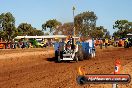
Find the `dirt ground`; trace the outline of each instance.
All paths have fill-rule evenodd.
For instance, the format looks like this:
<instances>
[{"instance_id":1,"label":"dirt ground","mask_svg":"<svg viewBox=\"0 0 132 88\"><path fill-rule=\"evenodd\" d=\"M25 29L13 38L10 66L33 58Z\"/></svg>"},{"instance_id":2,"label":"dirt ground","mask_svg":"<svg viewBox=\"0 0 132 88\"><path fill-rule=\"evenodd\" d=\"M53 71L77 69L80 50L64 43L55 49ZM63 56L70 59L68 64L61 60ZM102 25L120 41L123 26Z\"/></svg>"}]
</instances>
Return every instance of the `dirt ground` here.
<instances>
[{"instance_id":1,"label":"dirt ground","mask_svg":"<svg viewBox=\"0 0 132 88\"><path fill-rule=\"evenodd\" d=\"M111 86L106 84L99 85L89 84L91 85L88 84L81 86L76 83L76 79L78 75L78 67L80 66L84 67L87 74L112 74L114 71L114 65L115 59L121 58L120 59L123 69L122 73L127 73L131 75L132 75L132 48L127 49L121 48L114 48L110 47L107 49L101 49L103 50L97 49L96 52L96 58L86 60L77 62L65 63L67 62L59 63L55 63L54 60L54 51L52 48L36 49L28 49L4 50L0 50L0 88L111 88ZM120 85L119 84L120 88L132 88L132 83L125 85Z\"/></svg>"}]
</instances>

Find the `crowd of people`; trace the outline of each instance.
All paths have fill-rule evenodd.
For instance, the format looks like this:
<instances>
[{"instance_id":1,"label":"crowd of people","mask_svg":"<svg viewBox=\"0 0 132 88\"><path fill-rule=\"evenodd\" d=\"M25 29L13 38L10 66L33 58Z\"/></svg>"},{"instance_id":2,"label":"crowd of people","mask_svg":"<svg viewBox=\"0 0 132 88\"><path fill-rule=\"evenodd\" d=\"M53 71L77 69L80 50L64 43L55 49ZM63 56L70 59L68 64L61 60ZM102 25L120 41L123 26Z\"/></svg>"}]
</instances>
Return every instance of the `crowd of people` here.
<instances>
[{"instance_id":1,"label":"crowd of people","mask_svg":"<svg viewBox=\"0 0 132 88\"><path fill-rule=\"evenodd\" d=\"M112 41L110 39L106 38L107 39L96 39L95 42L95 46L99 46L101 50L102 49L104 45L105 47L106 48L112 44Z\"/></svg>"},{"instance_id":2,"label":"crowd of people","mask_svg":"<svg viewBox=\"0 0 132 88\"><path fill-rule=\"evenodd\" d=\"M54 46L54 42L56 42L59 40L54 39L54 41L49 41L45 40L47 41L44 40L38 41L35 39L22 39L18 40L17 41L15 40L11 42L7 43L9 44L5 43L0 42L0 43L5 45L5 48L12 48L10 49L23 48L21 49L26 48L36 48L41 47L41 48L49 46ZM123 39L117 39L117 40L105 38L101 38L97 39L98 38L94 39L94 44L94 46L99 46L101 50L104 46L106 48L111 45L111 46L120 47L128 47L132 46L132 38L131 40L127 38ZM89 40L85 39L89 44L93 44L93 43L89 43L92 42ZM80 44L77 42L79 41L83 42L83 38L82 40L78 40L76 43ZM66 40L64 39L63 39L64 42L67 42L67 38ZM93 47L93 45L90 46Z\"/></svg>"},{"instance_id":3,"label":"crowd of people","mask_svg":"<svg viewBox=\"0 0 132 88\"><path fill-rule=\"evenodd\" d=\"M116 39L117 40L111 39L105 38L107 39L96 39L95 42L95 46L100 46L100 49L102 49L104 45L105 49L106 48L109 46L120 47L129 47L127 46L131 47L132 45L132 40L131 40L128 38Z\"/></svg>"},{"instance_id":4,"label":"crowd of people","mask_svg":"<svg viewBox=\"0 0 132 88\"><path fill-rule=\"evenodd\" d=\"M43 40L39 41L35 39L21 39L19 40L15 40L8 42L8 43L4 41L0 41L0 48L3 49L10 49L23 48L21 49L26 48L43 48L48 46L52 46L52 42L50 41L45 41Z\"/></svg>"}]
</instances>

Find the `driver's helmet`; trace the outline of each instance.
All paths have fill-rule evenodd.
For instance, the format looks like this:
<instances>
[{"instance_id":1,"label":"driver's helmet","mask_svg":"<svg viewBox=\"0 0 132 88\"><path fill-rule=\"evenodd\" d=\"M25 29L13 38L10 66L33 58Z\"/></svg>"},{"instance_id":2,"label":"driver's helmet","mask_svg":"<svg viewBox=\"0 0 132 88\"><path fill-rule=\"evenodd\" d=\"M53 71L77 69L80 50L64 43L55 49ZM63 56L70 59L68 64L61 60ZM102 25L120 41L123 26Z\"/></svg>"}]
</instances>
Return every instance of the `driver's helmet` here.
<instances>
[{"instance_id":1,"label":"driver's helmet","mask_svg":"<svg viewBox=\"0 0 132 88\"><path fill-rule=\"evenodd\" d=\"M66 43L69 45L72 43L69 41Z\"/></svg>"}]
</instances>

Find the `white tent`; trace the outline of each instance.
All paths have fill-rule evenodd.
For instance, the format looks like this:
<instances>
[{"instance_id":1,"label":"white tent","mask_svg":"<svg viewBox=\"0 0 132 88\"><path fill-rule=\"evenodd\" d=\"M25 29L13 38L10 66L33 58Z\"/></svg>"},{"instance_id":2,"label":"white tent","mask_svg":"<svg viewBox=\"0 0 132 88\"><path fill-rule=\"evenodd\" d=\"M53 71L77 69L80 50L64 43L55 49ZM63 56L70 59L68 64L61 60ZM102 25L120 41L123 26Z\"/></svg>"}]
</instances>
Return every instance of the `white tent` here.
<instances>
[{"instance_id":1,"label":"white tent","mask_svg":"<svg viewBox=\"0 0 132 88\"><path fill-rule=\"evenodd\" d=\"M18 36L14 38L16 39L29 38L37 38L35 39L40 38L42 39L43 37L43 39L47 38L45 39L50 38L66 38L68 36L62 35L49 35L45 36Z\"/></svg>"},{"instance_id":2,"label":"white tent","mask_svg":"<svg viewBox=\"0 0 132 88\"><path fill-rule=\"evenodd\" d=\"M132 36L132 34L130 33L126 34L129 36Z\"/></svg>"}]
</instances>

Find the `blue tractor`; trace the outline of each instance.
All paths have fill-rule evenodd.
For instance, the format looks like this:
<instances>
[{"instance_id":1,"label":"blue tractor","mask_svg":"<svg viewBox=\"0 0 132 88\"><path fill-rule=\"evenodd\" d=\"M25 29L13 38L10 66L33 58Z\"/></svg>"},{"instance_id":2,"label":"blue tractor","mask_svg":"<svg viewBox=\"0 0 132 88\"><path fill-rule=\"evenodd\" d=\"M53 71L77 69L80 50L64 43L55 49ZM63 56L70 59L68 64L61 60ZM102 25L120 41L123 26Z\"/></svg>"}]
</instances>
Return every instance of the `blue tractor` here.
<instances>
[{"instance_id":1,"label":"blue tractor","mask_svg":"<svg viewBox=\"0 0 132 88\"><path fill-rule=\"evenodd\" d=\"M59 42L55 42L54 44L55 52L55 58L57 62L66 61L77 61L75 62L81 61L87 58L88 58L92 57L91 58L95 57L95 50L94 45L94 41L93 39L91 43L89 42L79 42L79 41L75 43L74 42L76 41L76 37L75 39L74 37L72 38L67 42L66 43L63 41ZM92 44L92 46L89 45Z\"/></svg>"}]
</instances>

